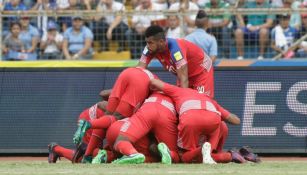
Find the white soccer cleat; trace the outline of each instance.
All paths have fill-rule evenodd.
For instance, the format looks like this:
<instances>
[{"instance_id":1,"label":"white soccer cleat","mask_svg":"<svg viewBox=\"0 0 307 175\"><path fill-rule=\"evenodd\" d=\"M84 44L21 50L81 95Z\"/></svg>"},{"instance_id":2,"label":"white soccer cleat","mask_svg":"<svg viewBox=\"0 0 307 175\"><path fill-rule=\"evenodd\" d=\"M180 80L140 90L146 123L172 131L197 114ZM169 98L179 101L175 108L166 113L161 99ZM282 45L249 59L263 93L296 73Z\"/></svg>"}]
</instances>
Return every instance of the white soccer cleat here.
<instances>
[{"instance_id":1,"label":"white soccer cleat","mask_svg":"<svg viewBox=\"0 0 307 175\"><path fill-rule=\"evenodd\" d=\"M203 161L204 164L217 164L213 159L211 156L211 144L209 142L205 142L202 147L202 151Z\"/></svg>"}]
</instances>

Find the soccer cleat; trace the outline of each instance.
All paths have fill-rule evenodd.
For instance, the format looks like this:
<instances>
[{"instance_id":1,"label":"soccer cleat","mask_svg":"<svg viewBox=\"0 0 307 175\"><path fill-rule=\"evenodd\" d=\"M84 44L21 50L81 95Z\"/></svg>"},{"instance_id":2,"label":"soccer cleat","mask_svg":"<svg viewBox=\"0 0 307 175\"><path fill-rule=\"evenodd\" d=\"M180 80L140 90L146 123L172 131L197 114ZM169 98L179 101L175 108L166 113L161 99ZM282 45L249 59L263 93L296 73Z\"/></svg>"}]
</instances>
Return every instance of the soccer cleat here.
<instances>
[{"instance_id":1,"label":"soccer cleat","mask_svg":"<svg viewBox=\"0 0 307 175\"><path fill-rule=\"evenodd\" d=\"M50 143L48 146L48 153L49 151L48 159L48 163L56 163L57 159L59 159L60 156L56 153L54 151L54 147L58 145L57 143Z\"/></svg>"},{"instance_id":2,"label":"soccer cleat","mask_svg":"<svg viewBox=\"0 0 307 175\"><path fill-rule=\"evenodd\" d=\"M96 164L107 163L107 154L106 150L102 149L103 150L99 150L98 155L97 153L96 157L93 158L92 163L92 164Z\"/></svg>"},{"instance_id":3,"label":"soccer cleat","mask_svg":"<svg viewBox=\"0 0 307 175\"><path fill-rule=\"evenodd\" d=\"M261 161L257 154L252 153L251 149L249 147L245 146L239 149L239 153L243 156L245 160L250 161L256 163L260 163Z\"/></svg>"},{"instance_id":4,"label":"soccer cleat","mask_svg":"<svg viewBox=\"0 0 307 175\"><path fill-rule=\"evenodd\" d=\"M145 161L145 157L144 155L140 153L135 153L137 154L133 154L128 156L125 155L122 157L113 161L112 163L117 164L137 164L144 163Z\"/></svg>"},{"instance_id":5,"label":"soccer cleat","mask_svg":"<svg viewBox=\"0 0 307 175\"><path fill-rule=\"evenodd\" d=\"M172 164L172 161L169 149L165 143L161 142L162 143L159 143L157 147L158 147L158 150L161 156L161 162L164 164Z\"/></svg>"},{"instance_id":6,"label":"soccer cleat","mask_svg":"<svg viewBox=\"0 0 307 175\"><path fill-rule=\"evenodd\" d=\"M78 124L78 128L74 135L73 140L74 143L77 144L81 143L83 136L84 138L85 133L91 126L91 125L88 121L84 120L79 120Z\"/></svg>"},{"instance_id":7,"label":"soccer cleat","mask_svg":"<svg viewBox=\"0 0 307 175\"><path fill-rule=\"evenodd\" d=\"M81 163L87 164L92 163L92 156L83 156L82 161L81 159Z\"/></svg>"},{"instance_id":8,"label":"soccer cleat","mask_svg":"<svg viewBox=\"0 0 307 175\"><path fill-rule=\"evenodd\" d=\"M236 150L231 150L229 151L231 154L232 158L232 162L239 163L246 163L246 161L242 155Z\"/></svg>"},{"instance_id":9,"label":"soccer cleat","mask_svg":"<svg viewBox=\"0 0 307 175\"><path fill-rule=\"evenodd\" d=\"M217 164L213 159L211 156L211 144L209 142L205 142L202 147L202 151L203 161L204 164Z\"/></svg>"},{"instance_id":10,"label":"soccer cleat","mask_svg":"<svg viewBox=\"0 0 307 175\"><path fill-rule=\"evenodd\" d=\"M83 142L80 143L82 144L77 145L77 147L75 151L74 150L73 160L72 158L72 163L79 163L80 158L83 156L86 150L87 146L88 145Z\"/></svg>"}]
</instances>

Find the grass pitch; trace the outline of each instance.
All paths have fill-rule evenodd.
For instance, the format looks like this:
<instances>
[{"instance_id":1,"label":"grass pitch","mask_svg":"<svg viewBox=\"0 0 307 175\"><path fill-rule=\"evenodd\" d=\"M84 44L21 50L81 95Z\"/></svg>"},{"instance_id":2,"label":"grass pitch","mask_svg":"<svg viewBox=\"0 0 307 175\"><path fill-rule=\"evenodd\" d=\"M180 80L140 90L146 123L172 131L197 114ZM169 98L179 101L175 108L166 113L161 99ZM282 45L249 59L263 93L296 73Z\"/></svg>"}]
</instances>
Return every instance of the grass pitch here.
<instances>
[{"instance_id":1,"label":"grass pitch","mask_svg":"<svg viewBox=\"0 0 307 175\"><path fill-rule=\"evenodd\" d=\"M147 175L145 174L156 175L181 174L187 175L212 174L222 175L220 174L239 175L286 175L290 174L297 175L307 175L307 161L268 161L257 164L248 163L246 164L233 164L235 163L213 165L191 164L179 164L167 165L157 164L123 165L106 164L96 165L72 164L67 161L63 161L56 164L48 164L47 162L37 161L29 161L25 162L17 161L0 161L0 174L3 175L28 175L37 174L41 175L62 174L67 174L72 175L76 174L89 175L105 174L126 175Z\"/></svg>"}]
</instances>

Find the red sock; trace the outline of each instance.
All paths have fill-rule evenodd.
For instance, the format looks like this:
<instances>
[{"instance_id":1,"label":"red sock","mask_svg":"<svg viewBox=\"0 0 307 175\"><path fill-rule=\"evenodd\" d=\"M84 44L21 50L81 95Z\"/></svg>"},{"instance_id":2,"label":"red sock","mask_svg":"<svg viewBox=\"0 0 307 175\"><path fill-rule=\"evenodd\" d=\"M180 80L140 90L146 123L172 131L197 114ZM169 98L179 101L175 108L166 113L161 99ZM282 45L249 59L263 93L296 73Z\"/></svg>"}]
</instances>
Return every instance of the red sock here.
<instances>
[{"instance_id":1,"label":"red sock","mask_svg":"<svg viewBox=\"0 0 307 175\"><path fill-rule=\"evenodd\" d=\"M172 160L173 163L179 163L180 159L178 153L174 151L170 151L170 153Z\"/></svg>"},{"instance_id":2,"label":"red sock","mask_svg":"<svg viewBox=\"0 0 307 175\"><path fill-rule=\"evenodd\" d=\"M232 158L231 153L227 152L222 152L218 153L212 153L211 155L214 160L218 163L227 163L231 162Z\"/></svg>"},{"instance_id":3,"label":"red sock","mask_svg":"<svg viewBox=\"0 0 307 175\"><path fill-rule=\"evenodd\" d=\"M99 148L95 148L93 151L92 156L93 158L96 157L100 149Z\"/></svg>"},{"instance_id":4,"label":"red sock","mask_svg":"<svg viewBox=\"0 0 307 175\"><path fill-rule=\"evenodd\" d=\"M132 144L128 141L118 141L114 147L116 151L120 152L121 154L129 156L129 155L133 154L138 153L137 151Z\"/></svg>"},{"instance_id":5,"label":"red sock","mask_svg":"<svg viewBox=\"0 0 307 175\"><path fill-rule=\"evenodd\" d=\"M201 149L203 148L199 147L195 149L190 151L185 152L182 156L182 161L185 163L192 163L192 161L200 155L201 155Z\"/></svg>"},{"instance_id":6,"label":"red sock","mask_svg":"<svg viewBox=\"0 0 307 175\"><path fill-rule=\"evenodd\" d=\"M85 154L85 156L89 156L93 154L94 149L99 147L102 143L103 142L103 138L105 138L105 134L106 134L104 129L94 129L91 136L90 141L87 147Z\"/></svg>"},{"instance_id":7,"label":"red sock","mask_svg":"<svg viewBox=\"0 0 307 175\"><path fill-rule=\"evenodd\" d=\"M103 116L98 119L93 119L95 120L90 121L91 127L93 129L107 129L112 123L116 121L116 118L114 116L110 115L107 115Z\"/></svg>"},{"instance_id":8,"label":"red sock","mask_svg":"<svg viewBox=\"0 0 307 175\"><path fill-rule=\"evenodd\" d=\"M115 156L113 152L114 151L111 151L107 150L107 163L111 163L114 159L115 160L116 157Z\"/></svg>"},{"instance_id":9,"label":"red sock","mask_svg":"<svg viewBox=\"0 0 307 175\"><path fill-rule=\"evenodd\" d=\"M60 157L64 157L69 160L72 161L74 153L74 151L70 149L65 148L61 146L58 145L54 147L54 152L60 156Z\"/></svg>"}]
</instances>

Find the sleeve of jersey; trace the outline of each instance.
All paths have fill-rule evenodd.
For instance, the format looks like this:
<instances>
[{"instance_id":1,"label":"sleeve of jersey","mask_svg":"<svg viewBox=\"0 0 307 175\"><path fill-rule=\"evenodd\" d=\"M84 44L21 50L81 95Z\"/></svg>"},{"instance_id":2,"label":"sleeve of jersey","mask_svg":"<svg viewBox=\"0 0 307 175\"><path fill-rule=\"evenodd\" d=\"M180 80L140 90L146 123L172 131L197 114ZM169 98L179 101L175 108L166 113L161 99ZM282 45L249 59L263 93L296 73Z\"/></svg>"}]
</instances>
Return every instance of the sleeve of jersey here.
<instances>
[{"instance_id":1,"label":"sleeve of jersey","mask_svg":"<svg viewBox=\"0 0 307 175\"><path fill-rule=\"evenodd\" d=\"M163 90L162 90L164 93L172 98L176 98L178 96L178 92L181 90L179 90L180 88L176 86L168 84L169 83L164 83L163 88Z\"/></svg>"},{"instance_id":2,"label":"sleeve of jersey","mask_svg":"<svg viewBox=\"0 0 307 175\"><path fill-rule=\"evenodd\" d=\"M221 114L222 120L225 120L223 121L228 120L226 119L230 116L230 112L221 106L215 101L214 100L215 104L215 105L217 109Z\"/></svg>"},{"instance_id":3,"label":"sleeve of jersey","mask_svg":"<svg viewBox=\"0 0 307 175\"><path fill-rule=\"evenodd\" d=\"M180 69L183 66L187 64L186 55L186 49L184 47L180 47L180 43L178 43L178 41L174 39L170 40L169 38L169 43L168 43L171 55L171 57L176 66L176 69Z\"/></svg>"},{"instance_id":4,"label":"sleeve of jersey","mask_svg":"<svg viewBox=\"0 0 307 175\"><path fill-rule=\"evenodd\" d=\"M150 55L147 47L145 47L142 53L142 55L139 61L146 64L149 64L152 58Z\"/></svg>"}]
</instances>

